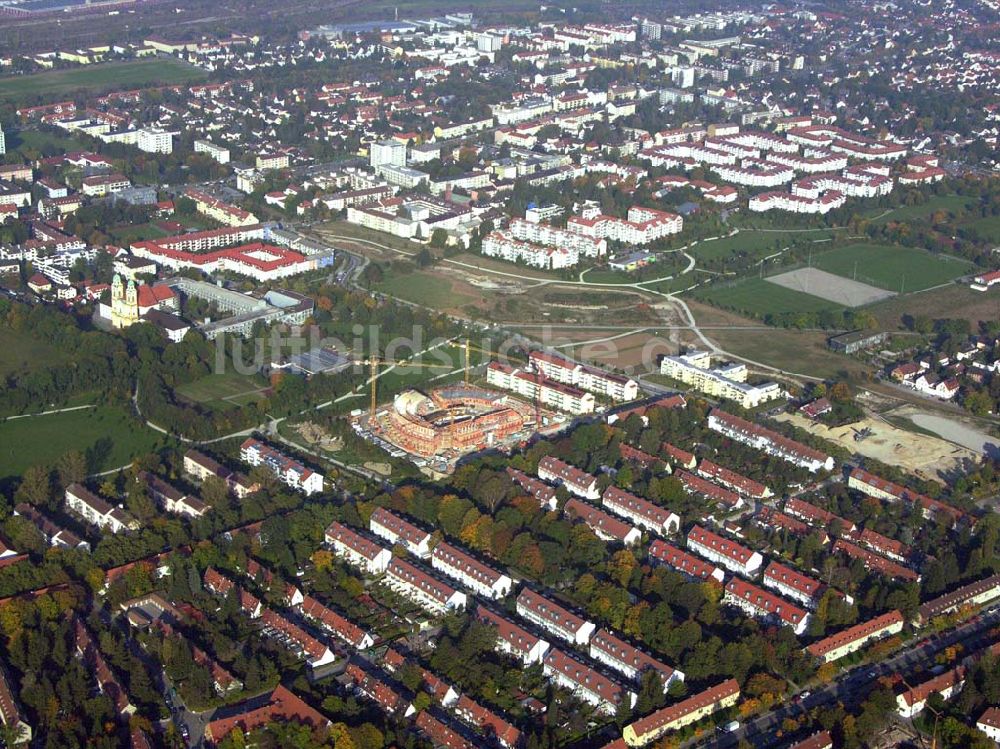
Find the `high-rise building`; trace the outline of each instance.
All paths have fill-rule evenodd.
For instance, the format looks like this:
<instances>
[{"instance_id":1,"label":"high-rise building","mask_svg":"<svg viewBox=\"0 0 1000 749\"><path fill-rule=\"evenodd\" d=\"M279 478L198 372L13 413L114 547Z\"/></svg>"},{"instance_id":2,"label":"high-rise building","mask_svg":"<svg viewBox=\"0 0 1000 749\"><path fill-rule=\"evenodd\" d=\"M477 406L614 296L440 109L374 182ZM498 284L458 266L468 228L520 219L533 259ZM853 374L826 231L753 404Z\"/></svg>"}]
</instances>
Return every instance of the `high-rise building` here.
<instances>
[{"instance_id":1,"label":"high-rise building","mask_svg":"<svg viewBox=\"0 0 1000 749\"><path fill-rule=\"evenodd\" d=\"M405 144L395 140L387 140L372 144L370 152L370 163L373 168L377 168L383 165L399 166L400 167L405 166L406 162L406 153L407 149Z\"/></svg>"}]
</instances>

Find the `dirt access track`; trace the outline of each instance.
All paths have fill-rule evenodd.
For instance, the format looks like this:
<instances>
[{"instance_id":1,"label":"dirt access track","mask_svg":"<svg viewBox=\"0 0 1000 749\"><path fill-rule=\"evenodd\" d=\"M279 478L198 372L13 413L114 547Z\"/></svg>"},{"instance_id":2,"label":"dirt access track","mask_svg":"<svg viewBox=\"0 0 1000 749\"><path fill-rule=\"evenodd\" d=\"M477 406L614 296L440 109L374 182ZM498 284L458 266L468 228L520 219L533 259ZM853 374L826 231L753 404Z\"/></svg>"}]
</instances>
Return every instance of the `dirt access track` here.
<instances>
[{"instance_id":1,"label":"dirt access track","mask_svg":"<svg viewBox=\"0 0 1000 749\"><path fill-rule=\"evenodd\" d=\"M852 424L831 428L800 415L787 413L776 416L777 420L789 422L817 436L831 441L852 452L897 466L924 479L942 481L941 475L963 468L966 461L979 462L981 456L973 451L936 437L908 431L894 426L878 418L868 417ZM860 441L853 439L856 433L866 428L871 430L871 435Z\"/></svg>"}]
</instances>

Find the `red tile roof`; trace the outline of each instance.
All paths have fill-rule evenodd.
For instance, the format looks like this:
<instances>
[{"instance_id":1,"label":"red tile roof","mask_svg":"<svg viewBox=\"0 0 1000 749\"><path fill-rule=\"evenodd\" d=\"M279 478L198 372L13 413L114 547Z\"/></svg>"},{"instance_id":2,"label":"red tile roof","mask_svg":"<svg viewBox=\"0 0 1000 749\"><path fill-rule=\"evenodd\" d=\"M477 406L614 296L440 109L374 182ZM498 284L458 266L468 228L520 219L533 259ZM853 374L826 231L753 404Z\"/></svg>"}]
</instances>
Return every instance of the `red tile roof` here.
<instances>
[{"instance_id":1,"label":"red tile roof","mask_svg":"<svg viewBox=\"0 0 1000 749\"><path fill-rule=\"evenodd\" d=\"M718 579L714 574L720 570L713 565L680 549L660 540L655 540L650 544L649 551L650 556L675 570L700 580Z\"/></svg>"},{"instance_id":2,"label":"red tile roof","mask_svg":"<svg viewBox=\"0 0 1000 749\"><path fill-rule=\"evenodd\" d=\"M896 623L902 624L904 619L901 613L896 609L869 620L855 625L816 642L807 647L807 651L816 658L821 658L830 652L861 639L868 637Z\"/></svg>"}]
</instances>

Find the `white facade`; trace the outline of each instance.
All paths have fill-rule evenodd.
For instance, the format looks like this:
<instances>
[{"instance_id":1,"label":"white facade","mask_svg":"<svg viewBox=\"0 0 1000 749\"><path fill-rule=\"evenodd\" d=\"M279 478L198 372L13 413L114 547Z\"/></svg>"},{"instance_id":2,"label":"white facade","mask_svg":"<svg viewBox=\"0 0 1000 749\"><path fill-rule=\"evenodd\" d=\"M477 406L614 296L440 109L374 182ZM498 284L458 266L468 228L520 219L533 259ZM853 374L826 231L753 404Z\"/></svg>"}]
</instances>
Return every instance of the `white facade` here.
<instances>
[{"instance_id":1,"label":"white facade","mask_svg":"<svg viewBox=\"0 0 1000 749\"><path fill-rule=\"evenodd\" d=\"M432 566L447 575L458 580L466 587L478 594L491 599L503 598L511 592L512 582L510 577L491 568L446 542L440 542L435 548L432 555Z\"/></svg>"},{"instance_id":2,"label":"white facade","mask_svg":"<svg viewBox=\"0 0 1000 749\"><path fill-rule=\"evenodd\" d=\"M193 148L195 152L201 152L206 153L218 163L223 164L229 163L231 156L229 149L218 145L208 140L199 139L194 141Z\"/></svg>"},{"instance_id":3,"label":"white facade","mask_svg":"<svg viewBox=\"0 0 1000 749\"><path fill-rule=\"evenodd\" d=\"M375 509L370 519L369 529L376 535L387 540L391 543L403 546L409 553L421 558L429 557L431 553L430 544L431 534L419 528L382 507Z\"/></svg>"},{"instance_id":4,"label":"white facade","mask_svg":"<svg viewBox=\"0 0 1000 749\"><path fill-rule=\"evenodd\" d=\"M392 558L392 554L390 550L375 543L339 523L335 522L325 531L325 541L334 551L337 556L362 569L371 574L376 575L385 572Z\"/></svg>"},{"instance_id":5,"label":"white facade","mask_svg":"<svg viewBox=\"0 0 1000 749\"><path fill-rule=\"evenodd\" d=\"M323 475L309 469L270 446L253 439L247 439L241 447L241 460L253 466L266 466L284 483L290 487L309 495L323 491Z\"/></svg>"},{"instance_id":6,"label":"white facade","mask_svg":"<svg viewBox=\"0 0 1000 749\"><path fill-rule=\"evenodd\" d=\"M394 558L387 567L385 581L391 588L433 614L439 615L451 610L463 608L467 605L467 597L465 593L454 589L442 582L437 580L405 560Z\"/></svg>"},{"instance_id":7,"label":"white facade","mask_svg":"<svg viewBox=\"0 0 1000 749\"><path fill-rule=\"evenodd\" d=\"M746 382L747 372L746 366L741 364L712 368L710 352L694 350L679 356L665 356L661 361L660 372L711 396L735 401L745 408L753 408L764 402L778 398L783 394L778 383L769 382L758 385L752 385Z\"/></svg>"},{"instance_id":8,"label":"white facade","mask_svg":"<svg viewBox=\"0 0 1000 749\"><path fill-rule=\"evenodd\" d=\"M525 587L517 598L516 611L522 618L563 639L574 644L583 646L587 645L596 629L596 625L575 615Z\"/></svg>"},{"instance_id":9,"label":"white facade","mask_svg":"<svg viewBox=\"0 0 1000 749\"><path fill-rule=\"evenodd\" d=\"M402 166L406 166L406 156L407 148L405 144L395 140L385 140L387 141L377 142L372 144L370 150L370 163L373 168L377 168L383 165Z\"/></svg>"}]
</instances>

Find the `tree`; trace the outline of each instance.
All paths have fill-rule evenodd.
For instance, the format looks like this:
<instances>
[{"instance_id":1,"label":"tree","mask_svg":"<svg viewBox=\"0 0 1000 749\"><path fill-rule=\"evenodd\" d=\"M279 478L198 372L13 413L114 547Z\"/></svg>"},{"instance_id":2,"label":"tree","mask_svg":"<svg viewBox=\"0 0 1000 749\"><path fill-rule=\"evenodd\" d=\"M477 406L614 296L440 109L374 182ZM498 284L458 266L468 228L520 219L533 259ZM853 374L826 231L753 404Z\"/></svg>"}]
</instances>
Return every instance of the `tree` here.
<instances>
[{"instance_id":1,"label":"tree","mask_svg":"<svg viewBox=\"0 0 1000 749\"><path fill-rule=\"evenodd\" d=\"M86 476L86 461L84 455L79 451L71 451L58 458L56 469L59 479L60 486L64 488L73 483L81 482Z\"/></svg>"},{"instance_id":2,"label":"tree","mask_svg":"<svg viewBox=\"0 0 1000 749\"><path fill-rule=\"evenodd\" d=\"M46 506L51 498L51 474L50 470L41 466L31 466L25 472L16 494L16 500L23 501L35 506Z\"/></svg>"}]
</instances>

